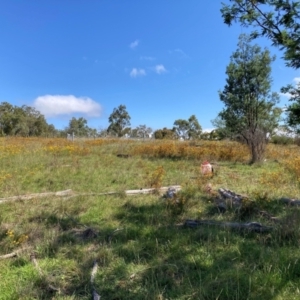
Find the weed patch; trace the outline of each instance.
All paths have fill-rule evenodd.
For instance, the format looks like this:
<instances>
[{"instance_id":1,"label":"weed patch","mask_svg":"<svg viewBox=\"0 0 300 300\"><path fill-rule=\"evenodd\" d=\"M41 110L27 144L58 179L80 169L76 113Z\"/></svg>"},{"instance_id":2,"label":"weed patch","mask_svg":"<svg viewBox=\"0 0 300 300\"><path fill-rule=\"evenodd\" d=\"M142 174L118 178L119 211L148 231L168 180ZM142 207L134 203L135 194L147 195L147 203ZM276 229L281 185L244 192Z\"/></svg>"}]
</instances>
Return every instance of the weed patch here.
<instances>
[{"instance_id":1,"label":"weed patch","mask_svg":"<svg viewBox=\"0 0 300 300\"><path fill-rule=\"evenodd\" d=\"M296 299L300 297L299 286L300 267L299 258L300 224L299 209L295 206L286 206L278 200L282 197L300 198L298 166L298 148L293 145L267 145L267 161L259 165L248 166L248 150L238 143L201 141L197 143L170 141L123 141L115 139L100 139L70 142L62 139L1 138L0 143L0 181L1 197L6 197L70 189L81 196L71 197L56 197L51 194L43 198L16 200L1 203L0 226L0 257L16 251L16 255L0 259L0 300L17 299L91 299L93 287L103 299L247 299ZM215 204L215 197L219 188L225 188L250 196L240 209L227 209L221 212ZM177 185L181 185L182 189L174 198L163 198L158 194L147 194L125 195L124 190ZM214 225L224 222L259 222L274 229L265 233L242 231ZM201 163L206 160L214 164L215 171L212 176L202 176L200 170ZM181 225L188 219L196 219L213 222L196 228L185 228ZM95 260L99 266L91 283L91 274ZM125 159L116 156L120 153L128 155ZM41 272L33 263L32 254ZM116 194L96 195L115 191Z\"/></svg>"}]
</instances>

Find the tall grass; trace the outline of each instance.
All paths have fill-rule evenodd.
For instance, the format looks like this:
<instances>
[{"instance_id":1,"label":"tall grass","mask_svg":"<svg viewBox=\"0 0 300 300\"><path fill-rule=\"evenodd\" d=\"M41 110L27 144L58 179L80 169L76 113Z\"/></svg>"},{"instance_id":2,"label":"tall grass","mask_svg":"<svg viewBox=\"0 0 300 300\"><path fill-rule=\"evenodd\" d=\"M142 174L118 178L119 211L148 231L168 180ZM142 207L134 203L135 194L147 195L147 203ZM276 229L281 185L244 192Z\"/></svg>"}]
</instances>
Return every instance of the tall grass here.
<instances>
[{"instance_id":1,"label":"tall grass","mask_svg":"<svg viewBox=\"0 0 300 300\"><path fill-rule=\"evenodd\" d=\"M98 264L94 287L103 299L295 299L299 299L300 257L300 211L295 207L286 207L278 201L281 197L300 198L298 148L294 146L269 145L265 163L253 166L247 164L249 157L246 149L239 144L227 142L200 142L196 145L185 142L157 142L110 140L101 140L70 142L61 139L0 139L0 197L71 189L76 193L96 193L116 191L115 195L85 195L69 198L52 197L28 200L11 201L0 204L0 256L24 248L16 257L0 260L0 299L91 299L92 287L89 277L95 260ZM271 232L264 234L236 231L214 226L204 226L197 229L190 229L179 226L187 219L209 219L218 222L244 222L257 221L274 228ZM229 209L222 215L214 205L214 194L220 186L249 195L253 209L238 210ZM181 184L183 189L174 200L168 200L158 194L125 196L123 190L174 185ZM200 166L203 159L213 161L215 170L214 177L201 177ZM274 223L258 213L263 210L279 218L280 223ZM36 259L40 272L31 258L33 254ZM212 193L207 193L208 183L212 188ZM127 156L117 157L121 153Z\"/></svg>"}]
</instances>

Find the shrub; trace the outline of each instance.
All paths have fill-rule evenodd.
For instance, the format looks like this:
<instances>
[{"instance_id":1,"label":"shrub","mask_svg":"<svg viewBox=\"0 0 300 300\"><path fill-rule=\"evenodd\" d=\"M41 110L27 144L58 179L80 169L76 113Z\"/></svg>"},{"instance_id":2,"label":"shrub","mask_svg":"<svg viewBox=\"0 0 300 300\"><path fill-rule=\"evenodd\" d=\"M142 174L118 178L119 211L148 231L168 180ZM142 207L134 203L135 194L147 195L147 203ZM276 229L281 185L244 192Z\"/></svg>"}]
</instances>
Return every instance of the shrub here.
<instances>
[{"instance_id":1,"label":"shrub","mask_svg":"<svg viewBox=\"0 0 300 300\"><path fill-rule=\"evenodd\" d=\"M294 139L290 137L281 135L277 135L273 136L270 142L275 144L284 145L289 145L294 143Z\"/></svg>"}]
</instances>

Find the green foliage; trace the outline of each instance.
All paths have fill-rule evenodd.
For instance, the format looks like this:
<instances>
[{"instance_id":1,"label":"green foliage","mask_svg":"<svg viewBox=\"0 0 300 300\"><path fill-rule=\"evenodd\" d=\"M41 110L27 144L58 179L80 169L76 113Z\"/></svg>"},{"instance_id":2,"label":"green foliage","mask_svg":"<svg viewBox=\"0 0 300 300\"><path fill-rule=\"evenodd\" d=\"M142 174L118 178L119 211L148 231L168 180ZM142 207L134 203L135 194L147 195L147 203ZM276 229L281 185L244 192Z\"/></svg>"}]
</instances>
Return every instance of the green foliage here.
<instances>
[{"instance_id":1,"label":"green foliage","mask_svg":"<svg viewBox=\"0 0 300 300\"><path fill-rule=\"evenodd\" d=\"M165 127L162 129L156 130L154 133L155 140L156 139L174 139L175 137L175 133L173 129L169 129Z\"/></svg>"},{"instance_id":2,"label":"green foliage","mask_svg":"<svg viewBox=\"0 0 300 300\"><path fill-rule=\"evenodd\" d=\"M284 145L289 145L294 143L294 139L290 137L282 135L275 135L271 138L271 142L275 144Z\"/></svg>"},{"instance_id":3,"label":"green foliage","mask_svg":"<svg viewBox=\"0 0 300 300\"><path fill-rule=\"evenodd\" d=\"M216 135L220 138L218 139L230 138L228 139L233 139L235 135L231 130L231 129L226 126L226 122L224 118L223 120L220 114L218 114L216 118L212 120L211 121L213 125L213 126L217 129L213 130L215 136ZM210 134L210 132L205 139L210 139L211 135Z\"/></svg>"},{"instance_id":4,"label":"green foliage","mask_svg":"<svg viewBox=\"0 0 300 300\"><path fill-rule=\"evenodd\" d=\"M130 131L129 125L130 127L130 120L131 118L126 109L126 105L119 105L119 107L114 109L112 113L109 118L109 122L110 124L107 130L109 134L116 135L119 137L123 136Z\"/></svg>"},{"instance_id":5,"label":"green foliage","mask_svg":"<svg viewBox=\"0 0 300 300\"><path fill-rule=\"evenodd\" d=\"M0 135L3 136L9 135L26 136L38 136L47 135L47 133L53 131L54 126L48 125L43 115L38 111L34 108L26 105L21 106L23 107L14 106L6 102L2 102L0 105Z\"/></svg>"},{"instance_id":6,"label":"green foliage","mask_svg":"<svg viewBox=\"0 0 300 300\"><path fill-rule=\"evenodd\" d=\"M202 128L197 119L195 115L192 115L188 120L189 128L188 133L189 139L200 139L202 131Z\"/></svg>"},{"instance_id":7,"label":"green foliage","mask_svg":"<svg viewBox=\"0 0 300 300\"><path fill-rule=\"evenodd\" d=\"M90 147L90 154L82 155L76 151L68 155L52 154L44 149L60 143L69 147L68 142L58 139L0 139L1 154L9 144L16 150L26 143L26 151L15 152L1 159L1 197L62 190L69 188L82 195L62 198L54 196L1 203L0 230L0 256L21 250L16 257L0 259L0 299L78 299L85 300L92 299L91 272L95 260L99 265L92 284L102 299L133 299L137 300L168 299L299 299L300 250L299 243L300 214L296 207L289 207L279 203L278 199L283 196L293 198L299 195L299 186L284 165L269 160L263 165L251 167L239 162L233 157L227 161L218 161L218 174L212 178L200 177L200 163L202 159L183 156L176 160L135 156L127 159L120 159L115 155L122 146L127 154L132 148L141 144L153 147L161 142L155 141L134 141L129 143L119 139L112 143L106 139L93 141L74 140L75 147ZM163 186L181 183L182 189L173 200L164 200L157 194L142 194L124 197L119 193L112 195L97 195L103 192L121 191L148 187L150 176L144 177L148 169ZM256 200L254 209L246 207L241 221L241 213L229 209L221 215L214 202L219 187L226 187L240 194L247 194L250 200ZM267 234L241 232L213 225L191 229L181 226L187 219L201 219L216 222L258 222L275 229ZM298 149L269 145L271 149L278 149L277 160L295 156ZM208 142L214 150L224 151L224 146L231 142ZM278 218L280 222L274 222L260 215L261 205L265 211ZM204 186L210 184L210 194L204 191ZM30 258L30 253L36 256L35 264ZM4 174L12 175L3 181ZM166 175L160 180L163 169ZM177 145L189 145L188 141Z\"/></svg>"},{"instance_id":8,"label":"green foliage","mask_svg":"<svg viewBox=\"0 0 300 300\"><path fill-rule=\"evenodd\" d=\"M261 36L265 36L272 41L273 45L277 46L284 51L284 58L287 62L288 66L298 69L300 66L300 47L299 43L300 35L300 27L299 23L300 13L300 5L299 1L273 0L255 0L229 0L233 2L231 5L223 4L221 11L225 24L231 25L235 21L239 22L242 26L253 26L259 29L259 31L255 30L251 32L251 37L254 38Z\"/></svg>"},{"instance_id":9,"label":"green foliage","mask_svg":"<svg viewBox=\"0 0 300 300\"><path fill-rule=\"evenodd\" d=\"M201 137L202 129L195 115L193 115L187 120L181 119L175 120L173 129L176 133L178 137L185 139L183 140L190 139L198 139Z\"/></svg>"},{"instance_id":10,"label":"green foliage","mask_svg":"<svg viewBox=\"0 0 300 300\"><path fill-rule=\"evenodd\" d=\"M75 136L96 136L97 132L96 129L93 129L87 126L87 121L86 119L82 117L78 118L73 117L69 122L69 126L66 128L66 132L69 134L75 133Z\"/></svg>"},{"instance_id":11,"label":"green foliage","mask_svg":"<svg viewBox=\"0 0 300 300\"><path fill-rule=\"evenodd\" d=\"M289 100L293 102L292 104L288 106L286 112L288 117L287 120L288 125L295 129L297 131L296 132L300 133L300 83L299 83L295 86L291 85L287 85L287 86L282 88L281 91L282 93L286 93L290 95L291 96Z\"/></svg>"},{"instance_id":12,"label":"green foliage","mask_svg":"<svg viewBox=\"0 0 300 300\"><path fill-rule=\"evenodd\" d=\"M179 119L174 122L174 126L173 130L175 131L177 136L180 138L184 139L188 139L188 136L189 124L187 120Z\"/></svg>"},{"instance_id":13,"label":"green foliage","mask_svg":"<svg viewBox=\"0 0 300 300\"><path fill-rule=\"evenodd\" d=\"M269 50L262 51L259 46L250 44L250 38L245 35L241 35L239 39L238 48L231 57L230 62L226 70L227 77L225 86L223 91L219 92L220 100L224 103L225 107L222 112L219 113L219 117L224 121L225 128L233 135L238 135L248 146L251 152L252 158L251 162L253 163L262 159L267 139L267 135L272 135L275 129L278 125L281 110L274 105L278 102L278 94L270 92L271 80L270 74L271 72L271 62L275 59L270 56Z\"/></svg>"},{"instance_id":14,"label":"green foliage","mask_svg":"<svg viewBox=\"0 0 300 300\"><path fill-rule=\"evenodd\" d=\"M139 125L139 126L131 130L130 135L131 137L136 138L150 138L152 131L152 129L151 128L146 126L147 125Z\"/></svg>"}]
</instances>

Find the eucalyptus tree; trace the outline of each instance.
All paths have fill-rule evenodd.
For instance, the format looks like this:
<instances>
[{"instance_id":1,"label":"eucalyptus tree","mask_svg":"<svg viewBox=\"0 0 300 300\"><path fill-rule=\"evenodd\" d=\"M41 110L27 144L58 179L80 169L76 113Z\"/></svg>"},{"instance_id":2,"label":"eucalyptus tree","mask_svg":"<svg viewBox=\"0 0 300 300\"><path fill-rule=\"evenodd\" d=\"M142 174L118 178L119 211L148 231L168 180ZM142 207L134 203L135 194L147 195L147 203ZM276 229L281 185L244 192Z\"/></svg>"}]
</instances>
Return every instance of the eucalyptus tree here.
<instances>
[{"instance_id":1,"label":"eucalyptus tree","mask_svg":"<svg viewBox=\"0 0 300 300\"><path fill-rule=\"evenodd\" d=\"M135 137L142 138L150 138L152 132L153 132L152 128L148 127L145 125L141 125L137 126L134 130L133 128L134 134L135 135L137 136Z\"/></svg>"},{"instance_id":2,"label":"eucalyptus tree","mask_svg":"<svg viewBox=\"0 0 300 300\"><path fill-rule=\"evenodd\" d=\"M267 37L275 46L277 46L284 51L284 58L286 61L288 66L298 69L300 66L300 1L282 0L230 0L231 4L223 4L221 11L224 22L228 25L231 25L235 21L246 27L253 25L254 29L251 34L251 38L255 38L261 36Z\"/></svg>"},{"instance_id":3,"label":"eucalyptus tree","mask_svg":"<svg viewBox=\"0 0 300 300\"><path fill-rule=\"evenodd\" d=\"M130 120L131 118L126 109L126 105L119 105L119 107L114 109L112 113L109 117L109 122L110 124L107 130L109 134L115 135L119 137L123 136L130 131Z\"/></svg>"},{"instance_id":4,"label":"eucalyptus tree","mask_svg":"<svg viewBox=\"0 0 300 300\"><path fill-rule=\"evenodd\" d=\"M285 52L283 57L286 62L287 66L297 69L300 69L300 2L288 0L230 0L231 4L223 4L221 11L224 22L229 25L236 21L243 26L252 26L251 38L255 38L261 36L267 37L271 41L273 45L278 47ZM300 86L295 86L288 85L282 88L282 92L291 94L291 98L292 104L288 106L286 112L288 116L287 123L299 132L300 124Z\"/></svg>"},{"instance_id":5,"label":"eucalyptus tree","mask_svg":"<svg viewBox=\"0 0 300 300\"><path fill-rule=\"evenodd\" d=\"M177 136L183 139L199 139L201 136L202 132L202 128L197 119L195 115L193 115L187 120L181 119L175 120L173 130L176 132Z\"/></svg>"},{"instance_id":6,"label":"eucalyptus tree","mask_svg":"<svg viewBox=\"0 0 300 300\"><path fill-rule=\"evenodd\" d=\"M86 118L81 117L77 118L75 117L71 117L73 118L69 121L69 125L66 129L66 132L70 134L74 134L73 133L77 136L87 136L90 128L88 127Z\"/></svg>"},{"instance_id":7,"label":"eucalyptus tree","mask_svg":"<svg viewBox=\"0 0 300 300\"><path fill-rule=\"evenodd\" d=\"M38 111L35 108L25 105L21 107L15 106L7 102L2 102L0 105L0 135L8 135L31 136L40 136L46 133L48 129L48 125L46 121L44 116Z\"/></svg>"},{"instance_id":8,"label":"eucalyptus tree","mask_svg":"<svg viewBox=\"0 0 300 300\"><path fill-rule=\"evenodd\" d=\"M226 69L227 78L225 88L219 92L220 99L226 107L218 114L230 135L234 135L247 144L251 154L251 164L262 160L264 155L265 149L269 136L272 135L278 124L281 113L280 109L275 106L279 100L278 93L271 93L271 63L275 58L270 56L269 50L263 50L257 45L251 45L249 36L245 35L241 35L239 39L238 48L232 55L229 64Z\"/></svg>"},{"instance_id":9,"label":"eucalyptus tree","mask_svg":"<svg viewBox=\"0 0 300 300\"><path fill-rule=\"evenodd\" d=\"M285 87L281 88L281 92L285 94L290 95L290 99L293 103L287 107L285 111L287 115L287 124L296 131L296 133L300 134L300 82L299 82L294 86L290 84Z\"/></svg>"}]
</instances>

